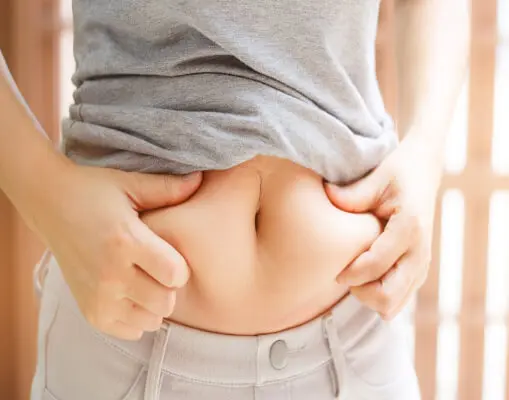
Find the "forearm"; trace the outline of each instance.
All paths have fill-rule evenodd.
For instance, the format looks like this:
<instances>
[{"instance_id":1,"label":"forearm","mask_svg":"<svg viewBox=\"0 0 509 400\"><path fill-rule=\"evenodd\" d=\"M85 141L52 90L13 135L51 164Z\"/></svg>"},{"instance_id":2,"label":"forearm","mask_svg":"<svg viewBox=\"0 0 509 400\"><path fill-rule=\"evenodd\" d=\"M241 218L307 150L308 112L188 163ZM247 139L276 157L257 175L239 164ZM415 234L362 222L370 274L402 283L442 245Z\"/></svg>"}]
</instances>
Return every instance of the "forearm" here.
<instances>
[{"instance_id":1,"label":"forearm","mask_svg":"<svg viewBox=\"0 0 509 400\"><path fill-rule=\"evenodd\" d=\"M398 105L398 128L404 135L413 133L425 135L426 148L441 160L445 139L459 94L468 69L469 40L470 30L469 0L396 0L396 52L399 78Z\"/></svg>"},{"instance_id":2,"label":"forearm","mask_svg":"<svg viewBox=\"0 0 509 400\"><path fill-rule=\"evenodd\" d=\"M69 161L55 149L53 144L44 134L24 104L10 76L2 57L0 53L0 188L13 202L18 209L23 213L31 202L41 201L42 196L48 197L48 192L56 189L49 186L58 184L58 177L64 170ZM26 215L29 224L30 216Z\"/></svg>"}]
</instances>

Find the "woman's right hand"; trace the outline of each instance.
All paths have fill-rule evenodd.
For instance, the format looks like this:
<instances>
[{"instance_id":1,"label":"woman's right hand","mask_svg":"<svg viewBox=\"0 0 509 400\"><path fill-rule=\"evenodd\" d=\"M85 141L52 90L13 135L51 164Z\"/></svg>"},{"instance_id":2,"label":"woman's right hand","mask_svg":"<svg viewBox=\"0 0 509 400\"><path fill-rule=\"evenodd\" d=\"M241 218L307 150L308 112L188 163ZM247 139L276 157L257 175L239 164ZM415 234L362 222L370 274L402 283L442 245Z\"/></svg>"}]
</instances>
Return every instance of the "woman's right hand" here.
<instances>
[{"instance_id":1,"label":"woman's right hand","mask_svg":"<svg viewBox=\"0 0 509 400\"><path fill-rule=\"evenodd\" d=\"M139 339L145 331L155 331L160 327L163 318L170 315L174 306L176 289L185 285L189 276L189 270L185 260L176 250L149 229L138 217L140 211L174 205L184 201L196 191L201 182L201 174L193 174L186 177L122 172L117 170L79 166L68 164L55 182L51 182L51 192L38 197L34 204L24 210L30 210L26 218L51 250L59 264L65 279L85 317L97 329L120 339L133 340Z\"/></svg>"},{"instance_id":2,"label":"woman's right hand","mask_svg":"<svg viewBox=\"0 0 509 400\"><path fill-rule=\"evenodd\" d=\"M138 217L139 211L170 206L187 200L201 184L201 173L186 177L146 175L109 169L77 166L55 150L28 109L9 72L0 51L0 188L13 203L29 226L37 233L53 253L81 310L90 323L103 332L124 339L138 339L144 332L158 329L163 319L172 312L175 299L175 289L185 284L190 274L183 257L167 243L150 230Z\"/></svg>"}]
</instances>

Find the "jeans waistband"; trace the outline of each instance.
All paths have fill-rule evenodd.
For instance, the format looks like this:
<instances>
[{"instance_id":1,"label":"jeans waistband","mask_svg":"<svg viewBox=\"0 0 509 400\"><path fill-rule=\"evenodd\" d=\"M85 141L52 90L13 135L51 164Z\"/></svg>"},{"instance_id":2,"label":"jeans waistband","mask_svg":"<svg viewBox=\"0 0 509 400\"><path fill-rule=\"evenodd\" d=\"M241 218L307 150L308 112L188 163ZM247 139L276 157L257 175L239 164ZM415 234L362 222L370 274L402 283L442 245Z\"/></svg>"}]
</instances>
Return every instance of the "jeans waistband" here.
<instances>
[{"instance_id":1,"label":"jeans waistband","mask_svg":"<svg viewBox=\"0 0 509 400\"><path fill-rule=\"evenodd\" d=\"M147 333L138 342L121 341L103 334L103 339L121 351L125 352L156 369L158 374L164 371L191 379L218 384L224 383L230 385L262 385L289 379L312 372L327 363L332 363L337 374L338 361L334 354L347 352L370 329L381 320L377 314L364 306L354 296L348 295L328 313L301 326L277 333L254 336L238 336L206 332L171 322L166 323L158 333ZM69 307L81 315L78 307L67 285L55 260L51 258L43 267L47 272L35 274L44 277L44 288L58 296L61 305Z\"/></svg>"}]
</instances>

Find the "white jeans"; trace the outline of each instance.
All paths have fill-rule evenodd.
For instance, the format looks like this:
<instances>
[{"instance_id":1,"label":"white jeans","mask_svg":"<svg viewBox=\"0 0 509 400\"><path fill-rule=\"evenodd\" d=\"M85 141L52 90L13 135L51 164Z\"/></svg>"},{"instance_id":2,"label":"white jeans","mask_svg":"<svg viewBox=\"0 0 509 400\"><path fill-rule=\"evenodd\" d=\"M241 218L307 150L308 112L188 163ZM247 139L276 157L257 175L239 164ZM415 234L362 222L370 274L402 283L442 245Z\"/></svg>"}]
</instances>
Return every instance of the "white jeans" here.
<instances>
[{"instance_id":1,"label":"white jeans","mask_svg":"<svg viewBox=\"0 0 509 400\"><path fill-rule=\"evenodd\" d=\"M165 325L157 333L147 334L138 342L121 341L100 333L91 327L81 314L55 262L51 260L43 288L39 322L38 363L32 389L31 400L252 400L334 400L419 400L420 396L415 373L404 337L394 324L384 322L372 311L363 306L352 296L347 297L329 313L302 326L279 333L248 337L213 334L171 323Z\"/></svg>"}]
</instances>

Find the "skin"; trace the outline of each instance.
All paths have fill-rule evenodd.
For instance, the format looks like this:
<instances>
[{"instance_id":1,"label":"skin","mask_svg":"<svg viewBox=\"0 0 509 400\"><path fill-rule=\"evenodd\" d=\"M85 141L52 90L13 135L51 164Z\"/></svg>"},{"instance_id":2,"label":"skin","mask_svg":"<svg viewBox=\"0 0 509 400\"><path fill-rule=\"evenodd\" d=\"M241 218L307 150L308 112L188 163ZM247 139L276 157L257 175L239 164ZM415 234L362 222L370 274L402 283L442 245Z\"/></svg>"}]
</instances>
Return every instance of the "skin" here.
<instances>
[{"instance_id":1,"label":"skin","mask_svg":"<svg viewBox=\"0 0 509 400\"><path fill-rule=\"evenodd\" d=\"M204 172L202 185L192 199L178 206L144 213L142 220L156 233L175 247L186 259L192 272L186 286L178 291L176 307L171 317L171 321L202 330L235 335L253 335L277 332L306 323L330 309L348 293L348 287L337 283L335 279L340 270L348 265L356 256L369 247L381 232L381 226L377 218L371 214L352 214L338 209L331 204L323 189L321 176L288 160L265 156L259 156L227 170Z\"/></svg>"},{"instance_id":2,"label":"skin","mask_svg":"<svg viewBox=\"0 0 509 400\"><path fill-rule=\"evenodd\" d=\"M41 133L17 98L17 93L2 72L0 79L0 187L16 207L25 221L54 254L83 314L94 327L108 334L122 339L133 340L140 338L144 331L153 331L159 328L163 318L170 315L174 307L175 289L186 284L189 274L188 267L183 257L170 245L150 230L139 218L139 213L145 210L175 205L189 198L201 184L201 173L185 177L147 175L117 171L108 169L76 166L54 149L50 141Z\"/></svg>"},{"instance_id":3,"label":"skin","mask_svg":"<svg viewBox=\"0 0 509 400\"><path fill-rule=\"evenodd\" d=\"M380 165L366 177L346 187L326 184L326 191L331 202L341 209L351 212L372 212L386 223L384 231L366 252L357 257L338 277L338 281L351 287L351 292L369 307L379 312L384 319L391 319L407 304L409 299L425 281L431 260L431 245L436 198L441 179L445 138L468 66L469 28L469 0L396 0L396 52L399 74L399 128L404 137L399 147Z\"/></svg>"}]
</instances>

